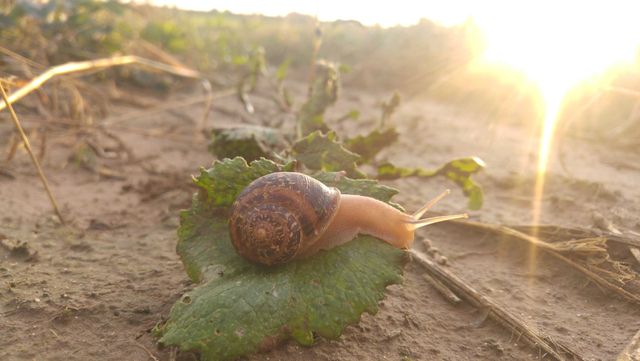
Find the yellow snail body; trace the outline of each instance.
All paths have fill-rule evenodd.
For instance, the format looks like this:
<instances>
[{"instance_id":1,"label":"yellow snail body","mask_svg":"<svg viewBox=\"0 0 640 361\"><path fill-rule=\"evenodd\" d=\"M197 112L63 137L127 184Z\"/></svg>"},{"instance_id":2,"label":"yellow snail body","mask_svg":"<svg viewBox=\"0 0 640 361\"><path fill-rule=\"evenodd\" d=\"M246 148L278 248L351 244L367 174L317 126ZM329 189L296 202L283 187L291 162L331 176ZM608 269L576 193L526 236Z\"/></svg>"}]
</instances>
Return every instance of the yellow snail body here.
<instances>
[{"instance_id":1,"label":"yellow snail body","mask_svg":"<svg viewBox=\"0 0 640 361\"><path fill-rule=\"evenodd\" d=\"M412 215L406 214L384 202L365 196L341 194L339 190L327 186L313 178L301 173L285 172L277 172L258 178L243 190L232 205L229 228L233 246L240 255L252 262L264 265L276 265L309 256L323 249L329 249L352 240L359 234L367 234L378 238L398 248L409 248L413 242L415 230L426 225L457 218L466 218L466 214L419 219L427 210L448 193L447 191L438 196Z\"/></svg>"}]
</instances>

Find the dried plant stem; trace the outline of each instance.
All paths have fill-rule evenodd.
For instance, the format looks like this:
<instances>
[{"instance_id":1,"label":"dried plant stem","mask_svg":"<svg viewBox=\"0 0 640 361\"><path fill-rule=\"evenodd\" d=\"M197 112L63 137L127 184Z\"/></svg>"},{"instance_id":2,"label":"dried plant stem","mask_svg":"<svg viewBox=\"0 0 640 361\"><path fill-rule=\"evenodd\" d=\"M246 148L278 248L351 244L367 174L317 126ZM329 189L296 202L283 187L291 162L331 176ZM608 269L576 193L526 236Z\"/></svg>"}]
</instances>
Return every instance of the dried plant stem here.
<instances>
[{"instance_id":1,"label":"dried plant stem","mask_svg":"<svg viewBox=\"0 0 640 361\"><path fill-rule=\"evenodd\" d=\"M620 353L616 359L618 361L635 361L640 360L640 331L638 331L630 341L623 351Z\"/></svg>"},{"instance_id":2,"label":"dried plant stem","mask_svg":"<svg viewBox=\"0 0 640 361\"><path fill-rule=\"evenodd\" d=\"M16 153L19 146L19 136L18 138L15 134L11 134L10 139L9 139L6 153L5 162L8 163L12 160Z\"/></svg>"},{"instance_id":3,"label":"dried plant stem","mask_svg":"<svg viewBox=\"0 0 640 361\"><path fill-rule=\"evenodd\" d=\"M172 55L164 51L158 47L144 40L139 40L139 44L146 50L166 63L178 68L187 68L179 60ZM205 92L208 95L206 99L204 111L202 116L198 122L195 130L196 136L201 133L204 128L205 123L209 116L213 103L214 96L210 82L206 79L203 79L202 85Z\"/></svg>"},{"instance_id":4,"label":"dried plant stem","mask_svg":"<svg viewBox=\"0 0 640 361\"><path fill-rule=\"evenodd\" d=\"M322 31L320 27L320 23L316 20L313 45L312 52L311 61L308 76L308 82L309 86L308 91L309 97L311 94L314 80L315 80L317 68L317 60L319 51L322 44Z\"/></svg>"},{"instance_id":5,"label":"dried plant stem","mask_svg":"<svg viewBox=\"0 0 640 361\"><path fill-rule=\"evenodd\" d=\"M627 230L628 235L622 235L619 231L615 233L610 230L603 232L594 233L592 230L577 228L560 227L553 225L511 225L508 227L528 234L535 232L539 234L550 235L552 236L563 232L574 239L578 239L591 238L600 236L604 236L609 241L634 247L640 248L640 234L635 234L631 231Z\"/></svg>"},{"instance_id":6,"label":"dried plant stem","mask_svg":"<svg viewBox=\"0 0 640 361\"><path fill-rule=\"evenodd\" d=\"M584 360L581 356L570 348L554 340L548 335L534 329L525 322L512 313L502 307L491 299L481 294L457 276L442 268L432 261L424 254L411 248L408 252L416 262L420 265L433 277L443 283L454 292L477 308L488 310L488 315L502 325L516 333L523 336L533 345L540 348L547 354L558 360Z\"/></svg>"},{"instance_id":7,"label":"dried plant stem","mask_svg":"<svg viewBox=\"0 0 640 361\"><path fill-rule=\"evenodd\" d=\"M428 274L424 274L425 280L431 284L436 290L440 292L443 297L450 303L456 305L454 304L459 304L462 300L446 285L442 282Z\"/></svg>"},{"instance_id":8,"label":"dried plant stem","mask_svg":"<svg viewBox=\"0 0 640 361\"><path fill-rule=\"evenodd\" d=\"M8 107L13 122L21 137L25 147L31 158L33 163L37 170L39 177L43 184L52 205L61 223L65 224L64 218L63 218L56 201L51 191L47 180L44 174L39 162L32 149L28 139L11 104L4 87L0 80L0 91L4 102Z\"/></svg>"},{"instance_id":9,"label":"dried plant stem","mask_svg":"<svg viewBox=\"0 0 640 361\"><path fill-rule=\"evenodd\" d=\"M136 56L127 55L129 56L120 56L80 62L71 62L52 67L32 80L24 86L18 89L9 96L8 100L4 100L0 105L0 110L6 108L8 103L13 103L27 95L38 88L47 81L57 76L72 73L80 72L90 70L96 70L116 66L135 64L145 67L170 73L179 76L197 79L205 79L201 74L193 70L169 65L157 62ZM205 86L205 90L210 90L210 86Z\"/></svg>"},{"instance_id":10,"label":"dried plant stem","mask_svg":"<svg viewBox=\"0 0 640 361\"><path fill-rule=\"evenodd\" d=\"M44 68L44 66L15 52L9 49L2 46L0 46L0 52L20 61L33 67L40 68Z\"/></svg>"},{"instance_id":11,"label":"dried plant stem","mask_svg":"<svg viewBox=\"0 0 640 361\"><path fill-rule=\"evenodd\" d=\"M150 358L154 361L159 361L159 359L153 354L151 350L150 350L145 346L139 342L135 341L135 345L136 345L145 351L149 357Z\"/></svg>"},{"instance_id":12,"label":"dried plant stem","mask_svg":"<svg viewBox=\"0 0 640 361\"><path fill-rule=\"evenodd\" d=\"M636 260L639 264L640 262L640 249L633 247L629 247L629 250L632 255Z\"/></svg>"},{"instance_id":13,"label":"dried plant stem","mask_svg":"<svg viewBox=\"0 0 640 361\"><path fill-rule=\"evenodd\" d=\"M611 291L636 304L640 304L640 296L631 293L622 288L615 285L599 275L558 252L554 249L553 245L543 241L536 237L529 235L506 226L484 223L469 221L454 221L456 224L473 228L500 234L522 241L526 242L542 249L552 256L562 261L583 274L600 286Z\"/></svg>"},{"instance_id":14,"label":"dried plant stem","mask_svg":"<svg viewBox=\"0 0 640 361\"><path fill-rule=\"evenodd\" d=\"M94 71L109 67L136 64L148 68L153 69L188 78L200 79L206 94L207 92L205 115L209 114L212 100L211 87L209 81L198 72L184 67L173 65L169 65L136 56L119 56L88 61L76 62L71 62L52 67L9 95L8 96L3 86L0 82L0 87L2 94L2 103L0 103L0 111L8 107L11 117L36 168L47 193L56 213L62 224L65 223L55 199L50 189L48 182L34 153L27 137L19 121L11 104L19 100L40 87L43 84L54 77L66 74L87 71Z\"/></svg>"}]
</instances>

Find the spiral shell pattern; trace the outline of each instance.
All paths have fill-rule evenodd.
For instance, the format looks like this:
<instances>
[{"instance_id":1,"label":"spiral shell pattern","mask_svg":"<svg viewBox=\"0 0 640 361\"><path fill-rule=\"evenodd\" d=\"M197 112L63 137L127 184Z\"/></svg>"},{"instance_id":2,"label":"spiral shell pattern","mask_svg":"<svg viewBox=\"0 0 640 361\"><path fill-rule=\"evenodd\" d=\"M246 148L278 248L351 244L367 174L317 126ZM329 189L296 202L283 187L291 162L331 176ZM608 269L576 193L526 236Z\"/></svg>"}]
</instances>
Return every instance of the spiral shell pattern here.
<instances>
[{"instance_id":1,"label":"spiral shell pattern","mask_svg":"<svg viewBox=\"0 0 640 361\"><path fill-rule=\"evenodd\" d=\"M286 172L277 172L258 178L242 191L233 204L229 221L229 227L232 243L238 253L245 258L255 263L266 265L275 265L285 263L293 259L302 251L317 240L331 222L339 205L340 193L337 189L328 187L311 177L300 173Z\"/></svg>"}]
</instances>

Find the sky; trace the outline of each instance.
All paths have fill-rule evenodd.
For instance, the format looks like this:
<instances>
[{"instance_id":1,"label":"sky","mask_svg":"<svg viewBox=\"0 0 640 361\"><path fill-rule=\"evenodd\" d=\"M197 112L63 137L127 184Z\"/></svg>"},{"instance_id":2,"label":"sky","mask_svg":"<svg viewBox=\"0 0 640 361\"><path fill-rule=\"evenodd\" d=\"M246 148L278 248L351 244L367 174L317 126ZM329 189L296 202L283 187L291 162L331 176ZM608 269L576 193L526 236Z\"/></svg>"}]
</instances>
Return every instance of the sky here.
<instances>
[{"instance_id":1,"label":"sky","mask_svg":"<svg viewBox=\"0 0 640 361\"><path fill-rule=\"evenodd\" d=\"M343 20L356 20L366 25L378 24L383 26L404 25L411 25L417 23L423 17L445 25L453 25L462 22L474 12L475 1L465 0L431 1L404 0L384 1L343 1L329 0L320 1L278 0L267 1L261 0L216 0L208 1L186 0L151 0L150 2L157 5L171 5L180 4L180 8L205 11L214 9L222 11L228 10L234 13L247 14L258 13L273 16L282 16L294 12L316 16L322 21Z\"/></svg>"}]
</instances>

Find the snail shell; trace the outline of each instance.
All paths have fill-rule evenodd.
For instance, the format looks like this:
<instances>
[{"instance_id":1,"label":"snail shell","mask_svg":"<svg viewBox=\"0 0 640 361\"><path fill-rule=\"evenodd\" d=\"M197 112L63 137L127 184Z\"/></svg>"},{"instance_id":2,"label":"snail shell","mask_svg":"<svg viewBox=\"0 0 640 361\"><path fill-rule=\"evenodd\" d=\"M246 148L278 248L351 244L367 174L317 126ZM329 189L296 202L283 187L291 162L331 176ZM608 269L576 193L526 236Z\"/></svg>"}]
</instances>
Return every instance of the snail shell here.
<instances>
[{"instance_id":1,"label":"snail shell","mask_svg":"<svg viewBox=\"0 0 640 361\"><path fill-rule=\"evenodd\" d=\"M293 259L316 241L317 241L332 221L340 202L340 192L335 188L328 187L313 178L300 173L280 172L270 174L257 179L241 192L232 206L229 227L232 243L237 252L245 258L253 262L265 265L273 265L285 263Z\"/></svg>"}]
</instances>

